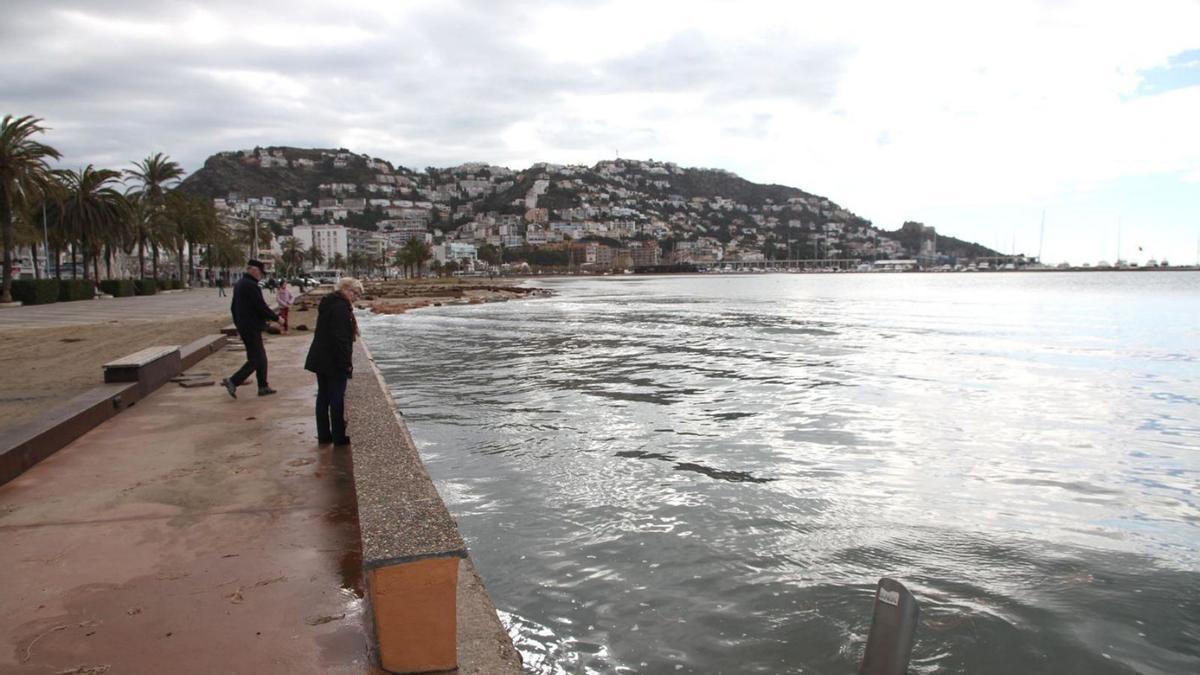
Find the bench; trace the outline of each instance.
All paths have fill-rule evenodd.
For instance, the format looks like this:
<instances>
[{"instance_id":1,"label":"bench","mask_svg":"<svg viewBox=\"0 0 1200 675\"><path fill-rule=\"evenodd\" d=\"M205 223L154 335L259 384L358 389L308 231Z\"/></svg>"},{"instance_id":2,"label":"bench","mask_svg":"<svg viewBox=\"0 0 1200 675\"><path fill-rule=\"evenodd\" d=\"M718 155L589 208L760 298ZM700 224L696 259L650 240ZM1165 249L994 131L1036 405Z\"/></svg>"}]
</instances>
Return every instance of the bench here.
<instances>
[{"instance_id":1,"label":"bench","mask_svg":"<svg viewBox=\"0 0 1200 675\"><path fill-rule=\"evenodd\" d=\"M208 355L222 349L228 342L228 338L223 334L202 337L180 348L181 364L181 371L185 371L191 368Z\"/></svg>"},{"instance_id":2,"label":"bench","mask_svg":"<svg viewBox=\"0 0 1200 675\"><path fill-rule=\"evenodd\" d=\"M182 360L179 346L154 346L139 351L103 365L105 383L117 383L134 382L138 383L139 397L144 397L182 371Z\"/></svg>"}]
</instances>

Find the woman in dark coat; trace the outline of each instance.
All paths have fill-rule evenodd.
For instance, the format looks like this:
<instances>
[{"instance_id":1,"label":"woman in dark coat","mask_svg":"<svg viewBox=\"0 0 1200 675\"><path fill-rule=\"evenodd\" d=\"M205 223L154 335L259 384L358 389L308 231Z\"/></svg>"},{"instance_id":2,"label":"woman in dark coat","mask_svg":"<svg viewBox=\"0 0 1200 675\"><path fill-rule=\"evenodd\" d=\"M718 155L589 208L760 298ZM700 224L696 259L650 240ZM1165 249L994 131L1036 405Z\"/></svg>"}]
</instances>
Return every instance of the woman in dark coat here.
<instances>
[{"instance_id":1,"label":"woman in dark coat","mask_svg":"<svg viewBox=\"0 0 1200 675\"><path fill-rule=\"evenodd\" d=\"M351 441L346 434L345 407L344 403L347 383L353 372L353 342L357 336L357 325L353 312L353 303L363 292L361 281L347 277L340 279L337 290L324 297L318 306L318 316L312 343L305 362L305 369L316 374L318 387L316 403L316 424L319 443L332 443L336 446L345 446Z\"/></svg>"}]
</instances>

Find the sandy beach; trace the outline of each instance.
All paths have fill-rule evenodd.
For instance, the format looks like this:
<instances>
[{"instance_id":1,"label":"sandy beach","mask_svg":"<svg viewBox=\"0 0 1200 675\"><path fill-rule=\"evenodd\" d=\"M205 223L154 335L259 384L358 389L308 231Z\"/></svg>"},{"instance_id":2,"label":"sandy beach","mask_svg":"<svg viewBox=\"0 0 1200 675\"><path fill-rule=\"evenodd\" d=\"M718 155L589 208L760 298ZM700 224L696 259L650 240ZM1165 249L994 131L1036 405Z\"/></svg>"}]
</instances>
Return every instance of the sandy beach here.
<instances>
[{"instance_id":1,"label":"sandy beach","mask_svg":"<svg viewBox=\"0 0 1200 675\"><path fill-rule=\"evenodd\" d=\"M111 323L35 328L8 328L0 330L0 384L0 428L5 428L28 420L78 393L103 382L102 364L150 346L186 344L202 336L218 333L231 319L226 311L158 322L128 322L115 315Z\"/></svg>"}]
</instances>

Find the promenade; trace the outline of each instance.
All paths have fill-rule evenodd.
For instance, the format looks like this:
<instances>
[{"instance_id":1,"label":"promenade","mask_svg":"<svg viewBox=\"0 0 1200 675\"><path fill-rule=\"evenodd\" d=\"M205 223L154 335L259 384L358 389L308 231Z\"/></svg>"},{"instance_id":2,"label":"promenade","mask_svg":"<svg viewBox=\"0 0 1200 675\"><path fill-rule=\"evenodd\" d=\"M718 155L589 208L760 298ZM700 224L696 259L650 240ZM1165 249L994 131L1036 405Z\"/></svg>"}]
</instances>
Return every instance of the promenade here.
<instances>
[{"instance_id":1,"label":"promenade","mask_svg":"<svg viewBox=\"0 0 1200 675\"><path fill-rule=\"evenodd\" d=\"M133 672L212 673L382 673L365 585L357 471L373 461L370 451L356 462L352 449L317 445L313 418L314 378L302 368L312 332L293 331L290 335L266 337L274 396L258 398L252 380L233 401L221 386L184 387L167 384L0 487L0 672L8 674ZM458 566L457 625L459 674L516 675L521 664L468 557ZM360 346L352 388L351 431L362 452L399 442L416 459L407 431L387 412L392 404ZM385 504L416 504L402 512L435 514L436 491L418 464L373 484L390 486L370 495L372 514ZM208 319L228 322L227 301L203 290L159 298L155 312L181 317L215 304L219 313ZM188 371L220 380L245 361L237 339ZM426 523L404 520L391 527L402 542L425 531ZM121 317L118 328L132 334L158 324ZM294 315L292 323L315 323L315 311ZM74 306L89 315L107 300ZM99 364L89 370L92 387L102 379ZM25 332L70 329L46 325ZM76 330L94 330L98 324L78 323ZM9 329L0 335L21 335L21 329Z\"/></svg>"},{"instance_id":2,"label":"promenade","mask_svg":"<svg viewBox=\"0 0 1200 675\"><path fill-rule=\"evenodd\" d=\"M0 488L0 564L5 580L0 596L0 673L104 672L158 672L335 673L370 672L369 631L364 620L357 523L348 451L316 445L311 409L314 391L311 377L298 367L309 342L305 333L269 339L274 397L257 398L253 386L242 387L235 402L218 386L187 389L170 384ZM218 374L234 371L245 354L228 348L203 360L194 370Z\"/></svg>"}]
</instances>

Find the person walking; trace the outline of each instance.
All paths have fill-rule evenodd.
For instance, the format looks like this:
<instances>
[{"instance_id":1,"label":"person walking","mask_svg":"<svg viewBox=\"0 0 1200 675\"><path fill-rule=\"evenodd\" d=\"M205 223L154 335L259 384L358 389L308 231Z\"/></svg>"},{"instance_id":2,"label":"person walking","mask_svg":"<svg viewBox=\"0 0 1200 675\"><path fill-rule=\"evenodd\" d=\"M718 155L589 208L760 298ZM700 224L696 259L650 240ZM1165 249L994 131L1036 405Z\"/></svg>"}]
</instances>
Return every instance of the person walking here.
<instances>
[{"instance_id":1,"label":"person walking","mask_svg":"<svg viewBox=\"0 0 1200 675\"><path fill-rule=\"evenodd\" d=\"M252 372L256 374L259 397L277 393L268 386L267 374L268 362L262 338L266 320L279 321L279 316L266 305L258 282L265 274L263 262L253 259L248 262L245 274L233 287L233 298L231 302L231 311L237 331L245 346L247 361L234 375L221 381L230 396L236 399L236 388L249 377Z\"/></svg>"},{"instance_id":2,"label":"person walking","mask_svg":"<svg viewBox=\"0 0 1200 675\"><path fill-rule=\"evenodd\" d=\"M315 374L317 379L316 420L318 442L344 446L350 444L350 438L346 435L345 394L348 379L353 375L353 343L359 333L353 311L353 302L364 293L362 285L357 279L348 277L340 279L336 290L320 301L314 335L305 363L305 369Z\"/></svg>"},{"instance_id":3,"label":"person walking","mask_svg":"<svg viewBox=\"0 0 1200 675\"><path fill-rule=\"evenodd\" d=\"M294 302L294 297L290 290L289 283L285 280L281 280L276 295L277 306L276 311L280 318L282 331L285 335L288 331L288 324L289 310Z\"/></svg>"},{"instance_id":4,"label":"person walking","mask_svg":"<svg viewBox=\"0 0 1200 675\"><path fill-rule=\"evenodd\" d=\"M226 297L225 284L225 279L223 275L218 275L216 279L216 284L218 291L218 297Z\"/></svg>"}]
</instances>

